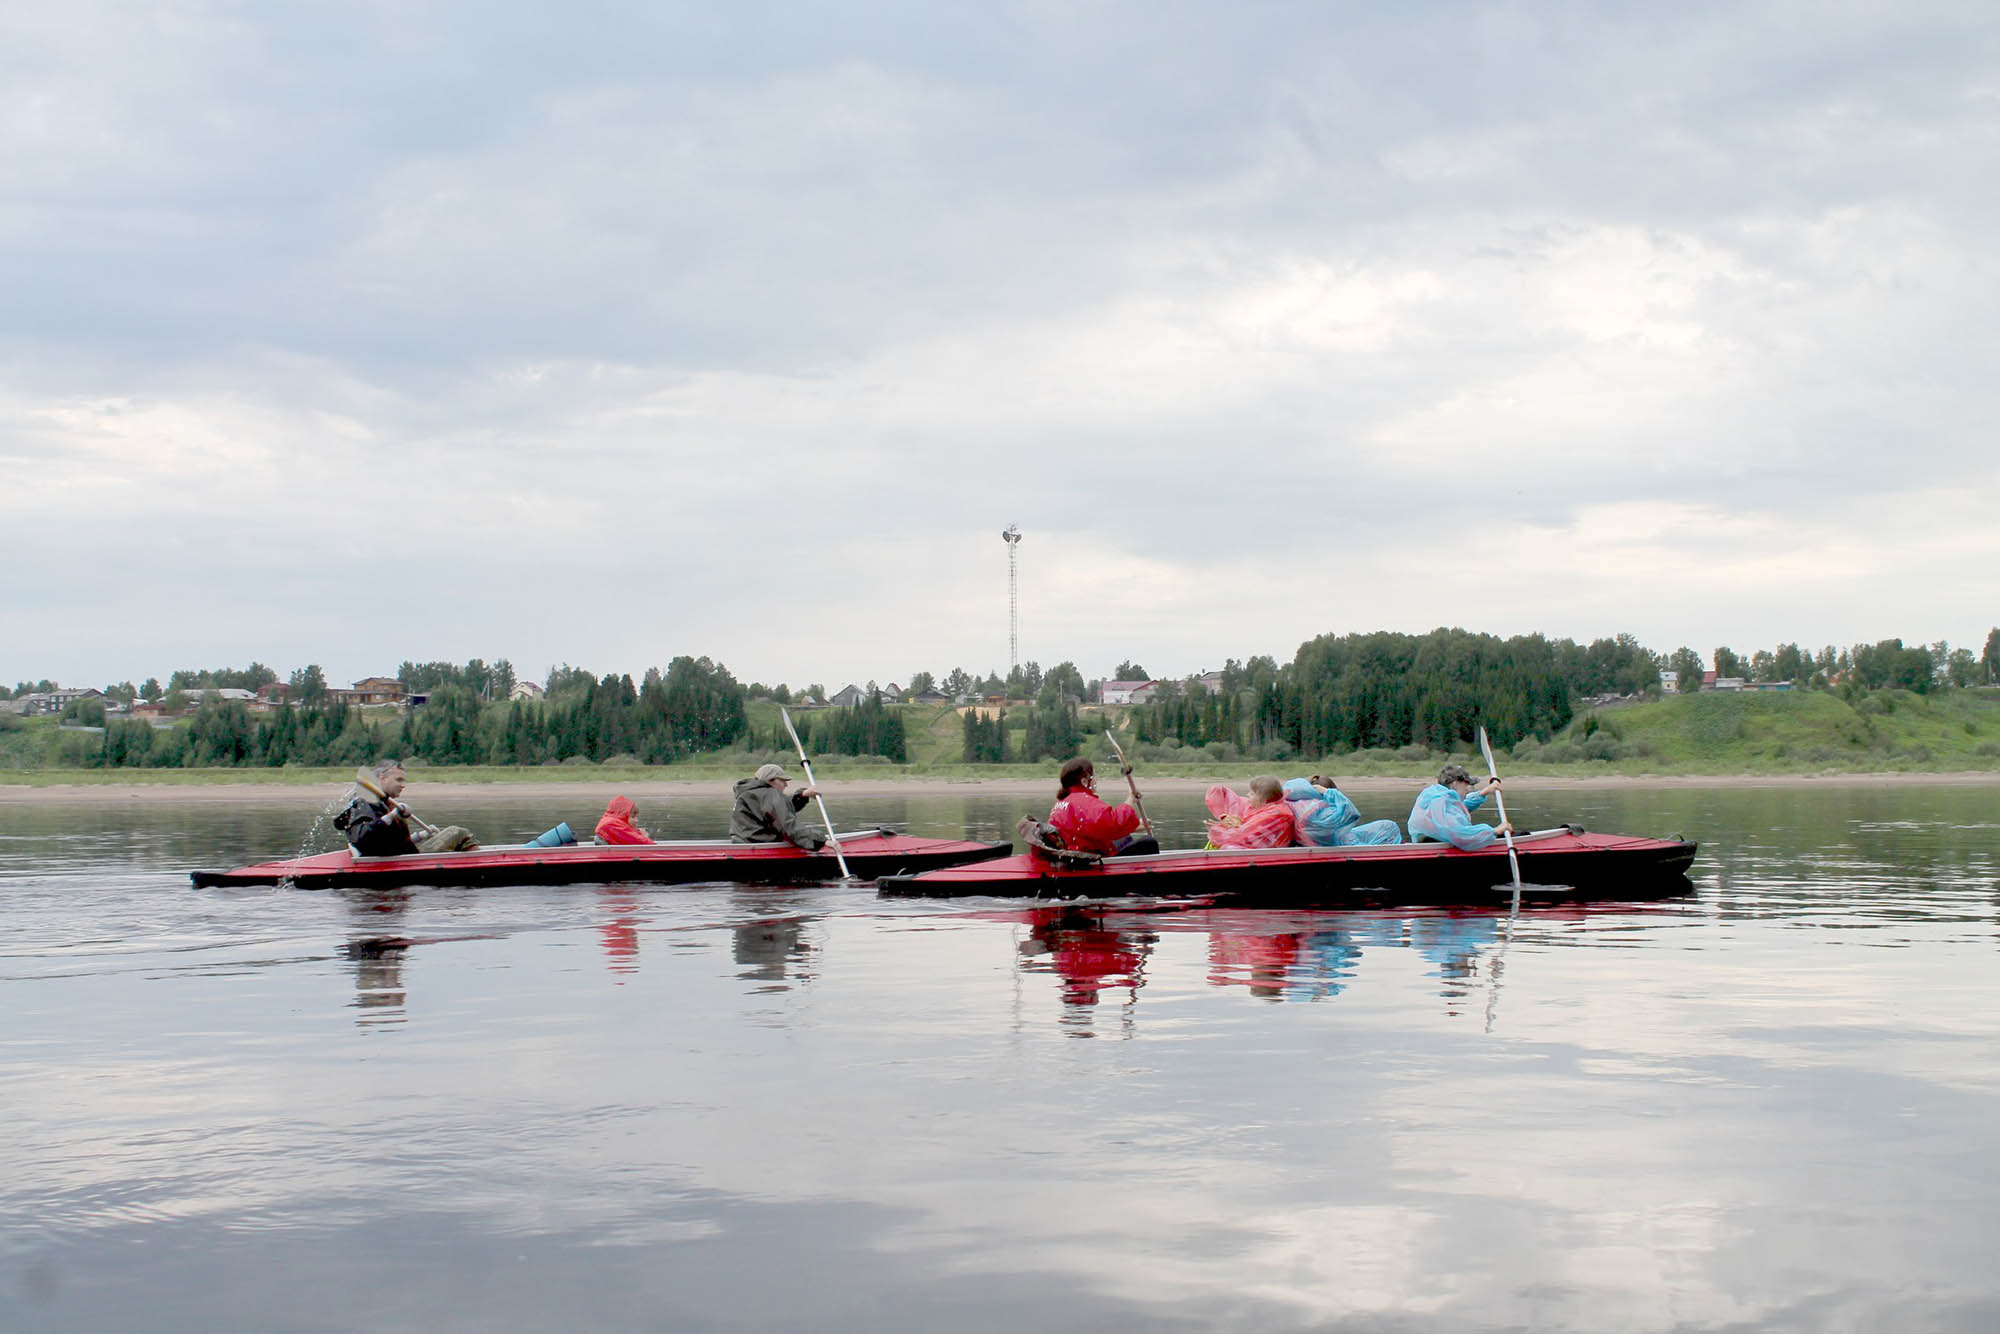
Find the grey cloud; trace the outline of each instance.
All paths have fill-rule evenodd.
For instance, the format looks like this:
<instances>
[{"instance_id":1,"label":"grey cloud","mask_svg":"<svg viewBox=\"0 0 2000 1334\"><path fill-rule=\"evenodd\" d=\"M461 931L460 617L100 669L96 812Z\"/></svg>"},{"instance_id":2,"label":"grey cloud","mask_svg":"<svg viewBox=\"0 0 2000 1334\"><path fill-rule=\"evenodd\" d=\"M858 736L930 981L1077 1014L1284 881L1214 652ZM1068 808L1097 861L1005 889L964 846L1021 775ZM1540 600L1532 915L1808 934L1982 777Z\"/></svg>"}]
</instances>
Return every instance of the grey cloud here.
<instances>
[{"instance_id":1,"label":"grey cloud","mask_svg":"<svg viewBox=\"0 0 2000 1334\"><path fill-rule=\"evenodd\" d=\"M1972 489L2000 486L1983 434L1990 412L1995 22L1964 5L1022 5L956 11L912 3L844 8L465 5L298 8L68 6L0 15L0 393L0 453L52 480L47 514L0 506L10 545L68 559L87 590L119 590L135 570L175 590L257 561L284 565L286 594L342 619L340 562L359 536L394 532L476 619L470 652L506 653L515 594L635 575L716 639L785 652L722 599L737 536L773 524L841 576L828 604L867 606L965 534L1020 520L1039 548L1172 566L1132 623L1180 627L1182 590L1265 550L1313 549L1352 566L1450 534L1562 534L1635 497L1682 504L1801 540L1904 477L1950 468ZM107 455L93 400L162 412L156 449L129 434ZM168 475L112 493L94 532L83 483L156 456ZM54 609L18 600L3 638L49 649ZM394 491L356 485L358 460L399 459ZM248 592L244 640L288 613ZM208 603L170 590L160 632ZM955 621L931 652L977 663ZM182 548L191 515L231 538ZM861 640L825 649L869 671ZM588 657L589 620L561 621ZM1211 643L1214 625L1159 631Z\"/></svg>"},{"instance_id":2,"label":"grey cloud","mask_svg":"<svg viewBox=\"0 0 2000 1334\"><path fill-rule=\"evenodd\" d=\"M177 24L109 11L22 56L42 128L21 149L13 207L27 234L5 273L39 335L136 364L135 331L191 353L275 344L393 379L442 365L566 357L685 366L810 364L875 337L1017 298L1058 301L1117 280L1116 252L1135 235L1332 229L1385 215L1530 205L1679 220L1780 195L1810 208L1938 179L1936 155L1908 154L1899 126L1980 119L1964 101L1993 35L1963 13L1803 12L1602 7L1573 17L1452 5L1331 21L1319 6L1109 8L1081 17L1028 7L962 23L911 5L816 15L807 7L756 7L725 22L701 11L444 7L418 11L223 12ZM1514 129L1499 170L1413 181L1382 164L1403 145Z\"/></svg>"}]
</instances>

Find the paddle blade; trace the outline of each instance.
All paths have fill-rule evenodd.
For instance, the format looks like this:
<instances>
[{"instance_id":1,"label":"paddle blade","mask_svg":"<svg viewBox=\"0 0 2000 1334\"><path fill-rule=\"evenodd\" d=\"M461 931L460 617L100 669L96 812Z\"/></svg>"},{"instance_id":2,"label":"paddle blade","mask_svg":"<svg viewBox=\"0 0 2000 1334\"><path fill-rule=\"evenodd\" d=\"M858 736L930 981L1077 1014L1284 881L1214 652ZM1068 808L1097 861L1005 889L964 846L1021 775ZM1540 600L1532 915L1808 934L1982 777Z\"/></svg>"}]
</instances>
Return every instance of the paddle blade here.
<instances>
[{"instance_id":1,"label":"paddle blade","mask_svg":"<svg viewBox=\"0 0 2000 1334\"><path fill-rule=\"evenodd\" d=\"M804 749L790 717L787 709L781 705L781 718L788 734L792 740L802 759L804 759Z\"/></svg>"},{"instance_id":2,"label":"paddle blade","mask_svg":"<svg viewBox=\"0 0 2000 1334\"><path fill-rule=\"evenodd\" d=\"M1480 749L1489 769L1489 774L1497 777L1497 768L1495 764L1494 757L1485 728L1482 724L1478 729L1478 740Z\"/></svg>"}]
</instances>

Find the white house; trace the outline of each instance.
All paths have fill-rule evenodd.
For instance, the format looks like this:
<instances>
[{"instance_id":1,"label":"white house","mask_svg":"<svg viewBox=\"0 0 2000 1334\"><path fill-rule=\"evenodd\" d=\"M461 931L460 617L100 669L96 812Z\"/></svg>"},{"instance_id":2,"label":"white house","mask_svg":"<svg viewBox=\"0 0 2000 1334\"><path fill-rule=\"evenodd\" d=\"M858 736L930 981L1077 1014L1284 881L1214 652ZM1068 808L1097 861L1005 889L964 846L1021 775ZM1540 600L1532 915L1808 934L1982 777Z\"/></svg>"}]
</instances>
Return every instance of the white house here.
<instances>
[{"instance_id":1,"label":"white house","mask_svg":"<svg viewBox=\"0 0 2000 1334\"><path fill-rule=\"evenodd\" d=\"M1153 683L1149 681L1107 681L1102 684L1100 692L1100 702L1107 705L1120 704L1130 704L1138 701L1140 696L1152 688Z\"/></svg>"}]
</instances>

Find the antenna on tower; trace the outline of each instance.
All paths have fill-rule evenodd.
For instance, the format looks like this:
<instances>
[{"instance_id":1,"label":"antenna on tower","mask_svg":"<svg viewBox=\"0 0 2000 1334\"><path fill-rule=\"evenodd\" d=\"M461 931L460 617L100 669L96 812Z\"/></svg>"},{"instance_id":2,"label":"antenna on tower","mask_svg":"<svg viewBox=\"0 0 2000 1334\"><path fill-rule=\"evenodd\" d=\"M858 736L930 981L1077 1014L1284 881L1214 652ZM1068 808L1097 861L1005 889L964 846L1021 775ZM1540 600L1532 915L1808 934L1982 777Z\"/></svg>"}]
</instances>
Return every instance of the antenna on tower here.
<instances>
[{"instance_id":1,"label":"antenna on tower","mask_svg":"<svg viewBox=\"0 0 2000 1334\"><path fill-rule=\"evenodd\" d=\"M1009 564L1009 635L1010 673L1019 667L1018 648L1018 584L1017 549L1022 537L1017 526L1010 523L1001 535L1007 545Z\"/></svg>"}]
</instances>

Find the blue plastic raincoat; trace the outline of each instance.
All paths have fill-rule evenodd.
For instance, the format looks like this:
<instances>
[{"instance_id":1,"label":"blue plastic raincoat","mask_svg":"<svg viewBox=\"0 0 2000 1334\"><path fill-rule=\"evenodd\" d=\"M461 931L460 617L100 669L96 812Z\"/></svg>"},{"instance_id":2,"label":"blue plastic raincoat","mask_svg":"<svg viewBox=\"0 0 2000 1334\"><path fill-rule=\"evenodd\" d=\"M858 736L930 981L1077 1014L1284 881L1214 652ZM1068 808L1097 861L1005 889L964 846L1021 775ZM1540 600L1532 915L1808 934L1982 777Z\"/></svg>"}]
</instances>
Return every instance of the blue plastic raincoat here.
<instances>
[{"instance_id":1,"label":"blue plastic raincoat","mask_svg":"<svg viewBox=\"0 0 2000 1334\"><path fill-rule=\"evenodd\" d=\"M1283 795L1293 811L1296 835L1301 844L1320 846L1378 845L1402 843L1401 831L1393 820L1384 819L1363 823L1358 810L1347 796L1336 788L1318 789L1306 778L1286 781Z\"/></svg>"},{"instance_id":2,"label":"blue plastic raincoat","mask_svg":"<svg viewBox=\"0 0 2000 1334\"><path fill-rule=\"evenodd\" d=\"M1408 821L1412 841L1426 839L1450 843L1459 849L1474 850L1487 846L1499 836L1495 827L1471 820L1470 811L1483 805L1486 797L1483 792L1463 799L1450 787L1435 783L1424 788L1417 798Z\"/></svg>"}]
</instances>

